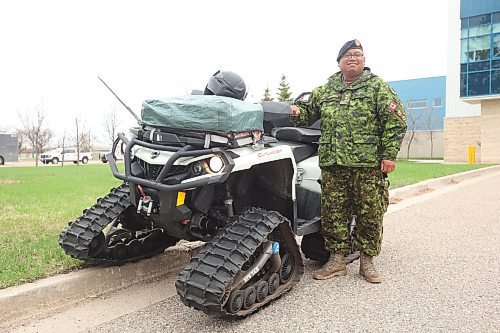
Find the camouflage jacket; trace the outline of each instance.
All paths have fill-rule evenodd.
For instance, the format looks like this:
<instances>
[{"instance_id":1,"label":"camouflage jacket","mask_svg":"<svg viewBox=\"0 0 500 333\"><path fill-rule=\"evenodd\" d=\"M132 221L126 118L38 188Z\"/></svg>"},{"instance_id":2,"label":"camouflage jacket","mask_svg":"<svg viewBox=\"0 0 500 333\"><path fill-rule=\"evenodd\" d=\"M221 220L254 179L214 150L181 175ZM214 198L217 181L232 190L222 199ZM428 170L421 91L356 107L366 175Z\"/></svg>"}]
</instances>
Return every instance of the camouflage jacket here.
<instances>
[{"instance_id":1,"label":"camouflage jacket","mask_svg":"<svg viewBox=\"0 0 500 333\"><path fill-rule=\"evenodd\" d=\"M326 84L313 90L309 100L304 103L297 103L302 112L296 122L300 125L311 125L314 121L321 119L321 133L319 152L320 167L336 165L352 167L376 167L380 165L381 160L395 160L397 154L406 131L406 118L404 109L399 98L393 89L379 77L371 73L370 68L365 68L360 78L350 85L344 85L341 72L332 75Z\"/></svg>"}]
</instances>

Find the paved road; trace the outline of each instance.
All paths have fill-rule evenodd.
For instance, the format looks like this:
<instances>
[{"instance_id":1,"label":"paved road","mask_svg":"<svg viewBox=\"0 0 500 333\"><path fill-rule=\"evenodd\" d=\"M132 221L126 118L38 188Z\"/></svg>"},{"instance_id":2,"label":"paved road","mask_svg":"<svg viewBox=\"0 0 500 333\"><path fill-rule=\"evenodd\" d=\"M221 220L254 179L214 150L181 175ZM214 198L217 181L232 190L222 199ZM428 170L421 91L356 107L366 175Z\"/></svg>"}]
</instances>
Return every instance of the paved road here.
<instances>
[{"instance_id":1,"label":"paved road","mask_svg":"<svg viewBox=\"0 0 500 333\"><path fill-rule=\"evenodd\" d=\"M12 332L211 332L480 332L500 332L500 280L499 276L500 240L500 171L489 175L471 179L391 205L385 219L383 252L376 262L384 277L384 282L379 285L368 284L357 274L358 263L350 264L348 276L332 280L314 281L311 273L318 267L312 262L306 260L306 271L302 280L292 291L259 312L243 320L227 321L214 319L181 304L173 288L173 277L123 291L108 299L96 299L85 302L75 308L64 310L51 317L33 322L26 326L18 328Z\"/></svg>"}]
</instances>

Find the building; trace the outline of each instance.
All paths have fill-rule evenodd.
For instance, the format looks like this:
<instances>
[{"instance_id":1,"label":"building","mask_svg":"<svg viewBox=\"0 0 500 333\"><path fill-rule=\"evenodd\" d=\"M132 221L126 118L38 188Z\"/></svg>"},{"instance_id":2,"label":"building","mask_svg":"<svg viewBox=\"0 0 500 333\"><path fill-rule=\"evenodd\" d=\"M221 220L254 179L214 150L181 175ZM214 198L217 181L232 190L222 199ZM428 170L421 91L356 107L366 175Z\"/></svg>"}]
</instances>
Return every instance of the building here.
<instances>
[{"instance_id":1,"label":"building","mask_svg":"<svg viewBox=\"0 0 500 333\"><path fill-rule=\"evenodd\" d=\"M449 162L467 162L469 150L475 151L475 161L479 163L500 163L500 0L449 0L448 63L446 93L446 113L444 121L444 161Z\"/></svg>"},{"instance_id":2,"label":"building","mask_svg":"<svg viewBox=\"0 0 500 333\"><path fill-rule=\"evenodd\" d=\"M446 76L433 77L396 81L387 82L396 91L405 107L407 118L407 124L408 128L400 151L398 157L425 158L443 158L443 130L446 105Z\"/></svg>"},{"instance_id":3,"label":"building","mask_svg":"<svg viewBox=\"0 0 500 333\"><path fill-rule=\"evenodd\" d=\"M17 134L4 133L0 133L0 165L2 165L6 162L18 162L18 138Z\"/></svg>"}]
</instances>

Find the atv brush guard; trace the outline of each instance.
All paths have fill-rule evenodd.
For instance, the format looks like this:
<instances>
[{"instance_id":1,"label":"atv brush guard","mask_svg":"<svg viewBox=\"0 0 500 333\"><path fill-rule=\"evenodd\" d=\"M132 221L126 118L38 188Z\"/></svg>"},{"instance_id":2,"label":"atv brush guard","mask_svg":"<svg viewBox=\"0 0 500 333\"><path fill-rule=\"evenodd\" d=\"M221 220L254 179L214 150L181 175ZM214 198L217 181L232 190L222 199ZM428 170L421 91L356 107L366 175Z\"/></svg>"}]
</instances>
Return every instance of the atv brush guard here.
<instances>
[{"instance_id":1,"label":"atv brush guard","mask_svg":"<svg viewBox=\"0 0 500 333\"><path fill-rule=\"evenodd\" d=\"M218 183L223 183L229 176L234 166L234 162L227 152L222 148L217 148L197 149L189 145L182 147L167 146L145 142L135 138L127 139L123 133L119 133L118 138L126 144L124 159L125 174L119 172L113 156L113 152L108 153L106 156L113 174L118 179L157 190L176 191L180 191L192 188ZM222 169L217 173L204 175L197 179L189 179L181 181L179 184L165 184L164 181L177 160L184 157L194 157L209 155L221 157L223 164ZM137 177L132 175L131 170L132 159L131 154L132 148L137 145L157 151L164 151L175 152L168 160L157 177L154 181Z\"/></svg>"}]
</instances>

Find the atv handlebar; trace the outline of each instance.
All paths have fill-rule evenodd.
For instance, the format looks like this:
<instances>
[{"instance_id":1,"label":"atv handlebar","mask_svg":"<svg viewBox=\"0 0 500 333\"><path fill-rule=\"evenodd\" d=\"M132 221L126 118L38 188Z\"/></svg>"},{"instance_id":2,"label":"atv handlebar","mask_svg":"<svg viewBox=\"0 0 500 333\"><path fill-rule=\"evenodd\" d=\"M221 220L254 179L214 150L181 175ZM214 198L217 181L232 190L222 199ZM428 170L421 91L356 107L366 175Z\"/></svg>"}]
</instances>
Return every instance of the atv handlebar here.
<instances>
[{"instance_id":1,"label":"atv handlebar","mask_svg":"<svg viewBox=\"0 0 500 333\"><path fill-rule=\"evenodd\" d=\"M176 147L160 145L146 142L133 138L128 140L122 132L117 135L126 145L124 157L125 174L121 173L117 167L116 162L113 158L113 151L106 155L112 172L115 177L121 180L159 190L174 191L180 191L195 187L224 182L229 177L230 173L234 166L234 162L227 152L222 148L216 148L192 150L193 146ZM221 174L214 174L209 177L192 181L188 181L177 184L163 184L163 182L176 161L182 157L207 155L208 154L215 154L220 156L224 162L224 167ZM159 175L154 181L142 178L136 177L131 174L131 148L136 145L156 150L175 152L168 160L163 167Z\"/></svg>"}]
</instances>

